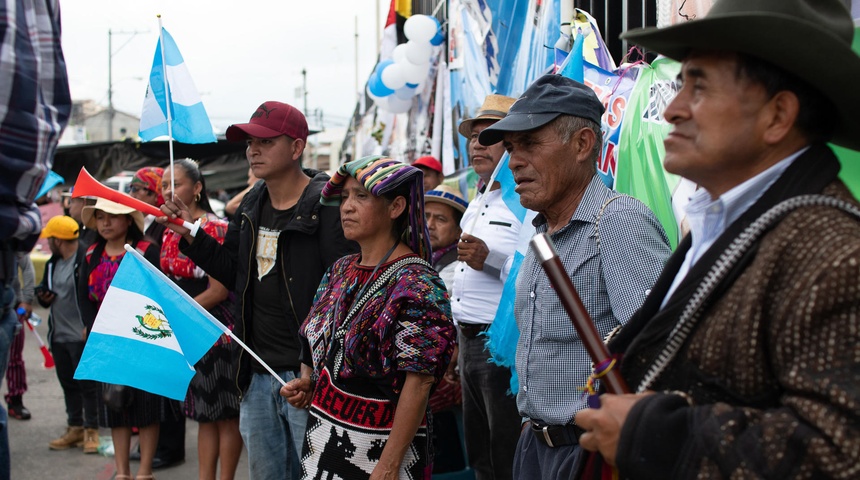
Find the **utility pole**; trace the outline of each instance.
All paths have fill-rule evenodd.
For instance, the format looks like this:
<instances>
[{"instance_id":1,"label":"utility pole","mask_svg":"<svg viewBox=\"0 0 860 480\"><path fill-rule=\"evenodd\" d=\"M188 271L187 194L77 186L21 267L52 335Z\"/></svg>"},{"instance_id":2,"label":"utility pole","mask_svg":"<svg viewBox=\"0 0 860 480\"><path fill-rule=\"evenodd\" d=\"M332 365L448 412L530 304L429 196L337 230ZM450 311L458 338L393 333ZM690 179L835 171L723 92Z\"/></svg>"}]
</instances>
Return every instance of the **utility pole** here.
<instances>
[{"instance_id":1,"label":"utility pole","mask_svg":"<svg viewBox=\"0 0 860 480\"><path fill-rule=\"evenodd\" d=\"M359 89L359 75L358 71L359 67L359 45L358 16L355 16L355 36L354 55L355 59L354 78L354 83L356 95L356 113L353 118L353 154L351 160L355 160L358 159L358 144L359 122L360 115L364 112L360 112L361 98L362 93Z\"/></svg>"},{"instance_id":2,"label":"utility pole","mask_svg":"<svg viewBox=\"0 0 860 480\"><path fill-rule=\"evenodd\" d=\"M301 72L303 79L302 89L303 101L303 112L306 116L309 114L307 102L307 91L306 76L307 72L304 67Z\"/></svg>"},{"instance_id":3,"label":"utility pole","mask_svg":"<svg viewBox=\"0 0 860 480\"><path fill-rule=\"evenodd\" d=\"M137 30L129 32L125 31L113 32L110 28L108 31L108 51L109 55L108 62L108 129L107 141L113 141L113 121L115 114L112 98L113 89L112 88L112 58L114 54L119 52L123 48L138 34L143 33L148 33L148 31L137 31ZM114 52L112 48L112 35L131 35L131 38L127 41Z\"/></svg>"}]
</instances>

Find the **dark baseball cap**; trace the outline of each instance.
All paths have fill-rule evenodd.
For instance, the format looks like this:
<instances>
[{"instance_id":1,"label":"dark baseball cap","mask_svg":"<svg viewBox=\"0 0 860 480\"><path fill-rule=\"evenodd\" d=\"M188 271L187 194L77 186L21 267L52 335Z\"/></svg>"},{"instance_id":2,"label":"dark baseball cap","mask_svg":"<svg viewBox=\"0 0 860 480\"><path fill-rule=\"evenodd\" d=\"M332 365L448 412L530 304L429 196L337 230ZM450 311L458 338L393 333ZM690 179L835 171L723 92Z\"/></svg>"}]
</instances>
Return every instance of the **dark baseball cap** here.
<instances>
[{"instance_id":1,"label":"dark baseball cap","mask_svg":"<svg viewBox=\"0 0 860 480\"><path fill-rule=\"evenodd\" d=\"M294 139L306 140L309 132L308 124L304 115L297 109L285 103L273 101L267 101L260 105L252 115L248 123L230 125L226 131L227 140L233 142L242 142L249 136L261 138L271 138L286 135Z\"/></svg>"},{"instance_id":2,"label":"dark baseball cap","mask_svg":"<svg viewBox=\"0 0 860 480\"><path fill-rule=\"evenodd\" d=\"M600 125L604 107L593 90L580 82L555 74L547 74L536 80L511 107L506 116L480 133L478 139L481 144L486 146L493 145L503 140L505 133L527 131L539 128L563 114L584 118L592 121Z\"/></svg>"}]
</instances>

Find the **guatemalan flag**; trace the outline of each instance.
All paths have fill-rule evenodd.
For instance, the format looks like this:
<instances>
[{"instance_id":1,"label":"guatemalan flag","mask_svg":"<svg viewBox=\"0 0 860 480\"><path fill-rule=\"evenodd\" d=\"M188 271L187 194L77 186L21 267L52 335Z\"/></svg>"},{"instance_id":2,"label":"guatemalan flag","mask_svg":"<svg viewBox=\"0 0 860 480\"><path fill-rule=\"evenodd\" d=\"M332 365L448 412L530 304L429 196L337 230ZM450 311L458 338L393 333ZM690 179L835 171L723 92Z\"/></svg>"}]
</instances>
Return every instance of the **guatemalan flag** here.
<instances>
[{"instance_id":1,"label":"guatemalan flag","mask_svg":"<svg viewBox=\"0 0 860 480\"><path fill-rule=\"evenodd\" d=\"M98 381L129 386L178 400L184 400L190 382L195 372L193 366L223 334L230 331L131 247L127 246L125 254L105 296L86 344L74 378Z\"/></svg>"},{"instance_id":2,"label":"guatemalan flag","mask_svg":"<svg viewBox=\"0 0 860 480\"><path fill-rule=\"evenodd\" d=\"M519 332L514 313L514 306L516 294L516 284L519 270L532 238L536 233L532 221L538 213L524 207L520 204L519 197L515 190L516 184L509 166L509 156L506 152L497 167L496 181L500 182L500 188L503 201L508 208L522 223L516 251L503 290L502 296L493 321L486 334L488 338L486 344L494 363L510 368L512 372L511 387L513 392L518 391L518 378L515 370L517 341L519 337Z\"/></svg>"},{"instance_id":3,"label":"guatemalan flag","mask_svg":"<svg viewBox=\"0 0 860 480\"><path fill-rule=\"evenodd\" d=\"M167 104L171 109L171 118L172 138L180 142L195 144L217 142L208 116L182 56L175 42L166 29L162 28L162 35L164 43L164 57L166 69L162 60L162 40L158 42L149 79L147 90L142 109L139 131L140 138L145 142L160 136L168 135ZM170 100L167 101L164 78L166 73Z\"/></svg>"}]
</instances>

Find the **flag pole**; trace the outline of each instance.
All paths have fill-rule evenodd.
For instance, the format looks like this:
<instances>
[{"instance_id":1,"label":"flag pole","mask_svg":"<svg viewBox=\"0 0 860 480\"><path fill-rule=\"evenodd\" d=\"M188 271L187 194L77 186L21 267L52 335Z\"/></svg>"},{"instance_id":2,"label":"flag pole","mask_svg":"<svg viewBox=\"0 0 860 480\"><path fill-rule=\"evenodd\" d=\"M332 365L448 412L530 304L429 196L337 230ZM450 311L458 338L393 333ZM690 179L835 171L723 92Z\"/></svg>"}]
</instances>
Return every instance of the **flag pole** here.
<instances>
[{"instance_id":1,"label":"flag pole","mask_svg":"<svg viewBox=\"0 0 860 480\"><path fill-rule=\"evenodd\" d=\"M159 269L153 265L134 248L127 244L124 246L125 250L135 256L139 261L142 266L150 271L173 289L177 294L186 299L189 303L197 305L201 314L220 330L232 339L264 367L282 386L286 386L286 382L267 364L243 342L236 337L231 330L215 318L189 295L177 285Z\"/></svg>"},{"instance_id":2,"label":"flag pole","mask_svg":"<svg viewBox=\"0 0 860 480\"><path fill-rule=\"evenodd\" d=\"M167 123L169 142L169 161L171 177L171 200L175 200L175 185L173 172L174 170L174 160L173 141L172 130L171 97L170 93L166 67L165 47L161 15L157 14L159 26L159 33L161 49L161 54L163 73L163 79L165 94L165 100Z\"/></svg>"}]
</instances>

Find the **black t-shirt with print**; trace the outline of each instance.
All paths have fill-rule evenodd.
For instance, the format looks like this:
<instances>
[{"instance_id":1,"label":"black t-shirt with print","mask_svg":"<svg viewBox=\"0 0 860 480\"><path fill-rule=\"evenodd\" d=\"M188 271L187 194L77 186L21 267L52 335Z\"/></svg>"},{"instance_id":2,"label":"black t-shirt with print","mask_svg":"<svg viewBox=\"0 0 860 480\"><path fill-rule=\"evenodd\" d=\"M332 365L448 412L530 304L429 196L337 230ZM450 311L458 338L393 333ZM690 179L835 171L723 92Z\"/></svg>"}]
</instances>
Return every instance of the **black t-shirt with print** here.
<instances>
[{"instance_id":1,"label":"black t-shirt with print","mask_svg":"<svg viewBox=\"0 0 860 480\"><path fill-rule=\"evenodd\" d=\"M276 371L292 370L297 368L299 364L300 345L297 338L298 326L287 292L283 290L284 277L278 244L279 236L293 218L295 207L285 210L277 210L268 202L263 202L256 245L255 260L257 276L251 279L253 283L253 326L251 330L251 345L260 358ZM252 367L255 372L262 373L267 371L257 362L252 360Z\"/></svg>"}]
</instances>

